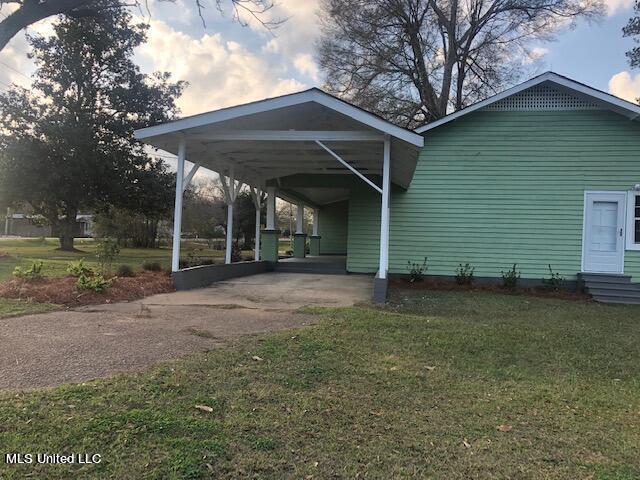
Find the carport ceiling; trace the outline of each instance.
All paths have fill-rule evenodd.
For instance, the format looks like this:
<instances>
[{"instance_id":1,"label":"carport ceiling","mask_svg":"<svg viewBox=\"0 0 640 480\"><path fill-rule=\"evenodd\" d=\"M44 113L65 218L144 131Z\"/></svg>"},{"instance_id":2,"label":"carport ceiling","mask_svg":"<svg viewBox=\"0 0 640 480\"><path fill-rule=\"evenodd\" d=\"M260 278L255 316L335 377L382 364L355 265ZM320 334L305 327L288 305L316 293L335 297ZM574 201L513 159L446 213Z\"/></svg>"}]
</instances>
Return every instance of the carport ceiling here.
<instances>
[{"instance_id":1,"label":"carport ceiling","mask_svg":"<svg viewBox=\"0 0 640 480\"><path fill-rule=\"evenodd\" d=\"M315 141L322 142L351 166L368 177L382 175L383 140L390 137L391 149L391 182L406 188L409 184L414 172L419 148L422 144L422 136L396 126L372 114L316 89L198 115L137 131L136 137L159 149L177 154L180 138L186 138L186 159L216 172L226 172L233 165L236 178L254 186L264 185L266 181L296 174L354 174ZM337 198L338 193L332 194L325 193L325 198Z\"/></svg>"}]
</instances>

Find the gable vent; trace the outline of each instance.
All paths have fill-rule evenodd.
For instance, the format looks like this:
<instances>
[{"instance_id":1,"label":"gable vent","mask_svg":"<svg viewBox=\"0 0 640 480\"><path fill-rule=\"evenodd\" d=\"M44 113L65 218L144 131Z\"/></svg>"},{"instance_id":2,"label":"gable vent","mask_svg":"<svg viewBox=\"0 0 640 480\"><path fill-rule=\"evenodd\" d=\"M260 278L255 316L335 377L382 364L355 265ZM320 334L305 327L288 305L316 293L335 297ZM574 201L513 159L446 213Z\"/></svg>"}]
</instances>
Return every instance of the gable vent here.
<instances>
[{"instance_id":1,"label":"gable vent","mask_svg":"<svg viewBox=\"0 0 640 480\"><path fill-rule=\"evenodd\" d=\"M505 98L483 108L484 111L539 111L562 110L597 110L602 109L596 103L570 94L548 86L538 85Z\"/></svg>"}]
</instances>

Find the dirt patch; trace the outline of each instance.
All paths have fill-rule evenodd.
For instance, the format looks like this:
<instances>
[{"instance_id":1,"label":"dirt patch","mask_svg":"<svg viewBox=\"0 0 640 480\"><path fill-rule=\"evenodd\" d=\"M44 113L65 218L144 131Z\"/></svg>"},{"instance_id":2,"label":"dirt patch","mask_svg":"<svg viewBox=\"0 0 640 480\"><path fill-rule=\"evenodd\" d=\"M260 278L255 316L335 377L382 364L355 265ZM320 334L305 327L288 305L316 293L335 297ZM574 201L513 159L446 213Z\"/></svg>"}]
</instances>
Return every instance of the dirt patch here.
<instances>
[{"instance_id":1,"label":"dirt patch","mask_svg":"<svg viewBox=\"0 0 640 480\"><path fill-rule=\"evenodd\" d=\"M75 287L76 278L71 276L55 278L47 278L34 280L14 279L0 283L0 297L27 299L31 301L51 303L70 307L97 304L136 300L151 295L176 291L172 279L165 272L150 272L146 271L137 274L133 277L115 277L111 286L106 291L99 293L87 290L80 290Z\"/></svg>"},{"instance_id":2,"label":"dirt patch","mask_svg":"<svg viewBox=\"0 0 640 480\"><path fill-rule=\"evenodd\" d=\"M10 258L10 254L6 252L0 251L0 260L2 260Z\"/></svg>"},{"instance_id":3,"label":"dirt patch","mask_svg":"<svg viewBox=\"0 0 640 480\"><path fill-rule=\"evenodd\" d=\"M551 298L586 301L590 299L590 296L581 292L575 292L563 289L558 291L550 290L542 286L532 287L518 287L512 290L506 289L500 285L496 284L484 284L460 285L454 282L440 279L426 279L413 283L401 278L392 278L389 282L390 288L399 289L418 290L435 290L479 292L487 292L510 295L525 295L543 298Z\"/></svg>"}]
</instances>

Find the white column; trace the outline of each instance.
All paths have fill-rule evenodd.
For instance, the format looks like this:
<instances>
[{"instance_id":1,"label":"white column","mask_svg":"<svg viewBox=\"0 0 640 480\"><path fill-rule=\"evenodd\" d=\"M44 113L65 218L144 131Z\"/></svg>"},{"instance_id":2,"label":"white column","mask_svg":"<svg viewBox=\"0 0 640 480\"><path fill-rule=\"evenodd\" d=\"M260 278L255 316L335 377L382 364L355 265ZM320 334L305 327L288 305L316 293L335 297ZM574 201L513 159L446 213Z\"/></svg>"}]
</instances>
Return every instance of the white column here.
<instances>
[{"instance_id":1,"label":"white column","mask_svg":"<svg viewBox=\"0 0 640 480\"><path fill-rule=\"evenodd\" d=\"M313 213L312 236L318 236L319 218L319 210L314 208Z\"/></svg>"},{"instance_id":2,"label":"white column","mask_svg":"<svg viewBox=\"0 0 640 480\"><path fill-rule=\"evenodd\" d=\"M276 187L267 187L267 209L266 230L275 230L275 217Z\"/></svg>"},{"instance_id":3,"label":"white column","mask_svg":"<svg viewBox=\"0 0 640 480\"><path fill-rule=\"evenodd\" d=\"M261 211L258 207L256 210L256 214L255 243L255 254L254 252L255 261L260 261L260 230Z\"/></svg>"},{"instance_id":4,"label":"white column","mask_svg":"<svg viewBox=\"0 0 640 480\"><path fill-rule=\"evenodd\" d=\"M227 221L226 240L225 261L226 265L231 263L232 246L233 234L233 208L234 202L230 201L227 205Z\"/></svg>"},{"instance_id":5,"label":"white column","mask_svg":"<svg viewBox=\"0 0 640 480\"><path fill-rule=\"evenodd\" d=\"M387 137L384 142L383 167L382 195L381 208L381 222L380 245L379 268L379 278L383 279L387 277L388 264L389 236L389 210L390 188L390 139Z\"/></svg>"},{"instance_id":6,"label":"white column","mask_svg":"<svg viewBox=\"0 0 640 480\"><path fill-rule=\"evenodd\" d=\"M186 139L182 135L179 141L177 166L176 189L175 199L174 218L173 244L172 253L172 271L175 272L179 270L180 247L182 207L183 199L184 171L186 152Z\"/></svg>"},{"instance_id":7,"label":"white column","mask_svg":"<svg viewBox=\"0 0 640 480\"><path fill-rule=\"evenodd\" d=\"M235 202L236 185L235 182L234 168L232 164L229 169L229 181L227 190L229 192L227 200L227 204L228 208L227 213L226 244L225 255L225 264L230 264L232 255L233 229L233 206Z\"/></svg>"},{"instance_id":8,"label":"white column","mask_svg":"<svg viewBox=\"0 0 640 480\"><path fill-rule=\"evenodd\" d=\"M296 219L296 234L300 234L304 233L304 205L302 204L297 204Z\"/></svg>"},{"instance_id":9,"label":"white column","mask_svg":"<svg viewBox=\"0 0 640 480\"><path fill-rule=\"evenodd\" d=\"M11 213L11 209L9 206L7 209L5 221L5 236L8 236L9 234L9 230Z\"/></svg>"}]
</instances>

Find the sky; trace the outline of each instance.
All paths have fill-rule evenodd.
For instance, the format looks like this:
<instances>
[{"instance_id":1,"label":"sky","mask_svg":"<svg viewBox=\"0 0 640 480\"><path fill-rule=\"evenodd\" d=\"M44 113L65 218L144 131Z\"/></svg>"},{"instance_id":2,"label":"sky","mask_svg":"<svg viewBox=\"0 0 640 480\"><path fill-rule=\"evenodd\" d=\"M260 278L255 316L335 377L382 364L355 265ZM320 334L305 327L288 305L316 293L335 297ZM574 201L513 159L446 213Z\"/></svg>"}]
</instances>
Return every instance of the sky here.
<instances>
[{"instance_id":1,"label":"sky","mask_svg":"<svg viewBox=\"0 0 640 480\"><path fill-rule=\"evenodd\" d=\"M171 2L150 0L148 12L141 12L141 19L150 23L148 42L136 50L136 59L145 73L160 70L171 72L176 79L189 81L189 86L179 102L182 114L187 115L284 94L322 85L322 75L314 59L315 51L314 45L318 35L318 0L276 0L277 6L269 12L272 18L288 19L272 33L252 20L247 27L234 22L231 11L219 12L212 0L205 0L204 25L195 8L195 0L178 0ZM633 40L622 38L621 30L632 14L633 0L607 0L607 16L597 23L580 22L575 28L560 31L555 41L537 45L536 51L540 54L536 67L539 73L550 70L630 100L640 97L640 72L629 69L625 54L633 45ZM0 91L12 82L27 86L34 67L26 55L27 46L24 34L19 34L0 54ZM30 29L45 35L50 29L49 22L43 21ZM0 12L0 18L10 12L6 6ZM229 0L221 0L224 7L230 6Z\"/></svg>"}]
</instances>

